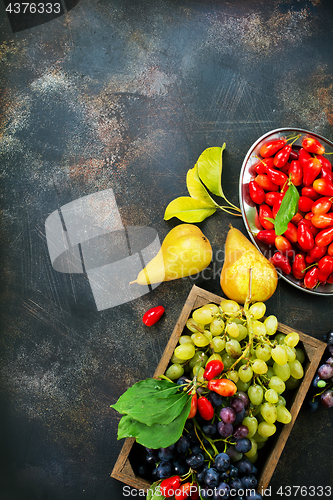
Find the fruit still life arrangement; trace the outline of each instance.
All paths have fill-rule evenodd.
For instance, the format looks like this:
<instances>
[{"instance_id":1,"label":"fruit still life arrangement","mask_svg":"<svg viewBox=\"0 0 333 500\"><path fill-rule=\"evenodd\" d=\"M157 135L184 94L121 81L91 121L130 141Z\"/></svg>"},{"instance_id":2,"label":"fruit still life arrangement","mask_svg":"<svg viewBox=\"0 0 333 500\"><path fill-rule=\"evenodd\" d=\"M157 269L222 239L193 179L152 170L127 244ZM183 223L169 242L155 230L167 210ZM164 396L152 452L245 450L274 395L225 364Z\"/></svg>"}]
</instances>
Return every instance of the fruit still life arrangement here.
<instances>
[{"instance_id":1,"label":"fruit still life arrangement","mask_svg":"<svg viewBox=\"0 0 333 500\"><path fill-rule=\"evenodd\" d=\"M111 407L119 413L118 439L134 438L143 459L135 467L135 475L148 480L147 500L171 498L196 500L230 498L238 500L261 499L265 493L259 490L259 476L268 443L293 421L291 406L293 399L309 365L309 359L297 331L281 332L276 315L266 315L266 302L274 293L278 283L277 269L297 275L304 287L314 288L320 283L333 283L333 222L331 209L333 201L333 184L330 164L315 141L305 138L298 149L293 148L292 139L282 139L263 144L249 187L252 202L258 209L258 218L261 228L254 236L274 248L273 255L269 260L237 229L230 226L225 242L224 261L219 282L227 299L208 302L191 310L177 339L162 375L137 382L126 390ZM198 273L209 265L213 257L210 242L193 222L200 222L220 208L236 216L239 210L226 199L221 186L222 156L223 148L210 148L201 155L195 167L188 172L187 185L190 196L178 198L168 205L164 218L177 217L184 222L170 230L163 242L160 251L146 266L132 283L144 285L173 280ZM317 372L307 401L312 410L321 402L327 407L333 407L333 358L333 332L326 336L329 354ZM142 321L150 328L158 322L165 312L161 305L146 311ZM227 206L218 205L209 192L227 201Z\"/></svg>"}]
</instances>

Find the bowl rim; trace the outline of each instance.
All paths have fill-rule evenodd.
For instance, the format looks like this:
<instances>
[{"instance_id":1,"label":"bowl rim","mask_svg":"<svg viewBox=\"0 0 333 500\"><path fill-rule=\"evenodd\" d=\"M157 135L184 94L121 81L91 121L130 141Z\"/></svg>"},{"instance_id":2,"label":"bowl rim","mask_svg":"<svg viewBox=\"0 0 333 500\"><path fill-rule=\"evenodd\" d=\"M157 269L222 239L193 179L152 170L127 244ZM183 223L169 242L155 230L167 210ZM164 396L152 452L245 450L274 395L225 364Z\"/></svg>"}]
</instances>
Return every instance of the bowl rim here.
<instances>
[{"instance_id":1,"label":"bowl rim","mask_svg":"<svg viewBox=\"0 0 333 500\"><path fill-rule=\"evenodd\" d=\"M269 137L276 135L279 137L287 132L304 135L310 135L328 144L333 149L333 142L321 135L305 129L294 127L284 127L282 128L278 128L267 132L257 139L249 148L244 158L241 169L239 179L239 199L243 222L252 242L259 251L265 256L266 256L262 249L258 244L252 233L250 224L247 217L244 196L243 192L246 185L244 182L244 174L246 174L248 162L253 152L258 146L262 142ZM312 290L301 286L297 280L277 269L276 270L278 275L288 283L302 291L314 295L325 296L329 296L333 295L333 284L330 286L329 291L324 292L323 287L328 285L319 285L318 289Z\"/></svg>"}]
</instances>

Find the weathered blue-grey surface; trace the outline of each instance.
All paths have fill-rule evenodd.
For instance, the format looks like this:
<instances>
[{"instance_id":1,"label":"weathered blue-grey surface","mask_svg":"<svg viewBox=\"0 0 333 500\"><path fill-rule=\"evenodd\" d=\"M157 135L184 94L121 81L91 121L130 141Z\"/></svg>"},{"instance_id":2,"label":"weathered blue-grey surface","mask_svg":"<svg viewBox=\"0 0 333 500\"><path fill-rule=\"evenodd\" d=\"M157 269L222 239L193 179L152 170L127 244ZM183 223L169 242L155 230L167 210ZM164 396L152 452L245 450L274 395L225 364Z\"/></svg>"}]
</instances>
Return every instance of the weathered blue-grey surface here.
<instances>
[{"instance_id":1,"label":"weathered blue-grey surface","mask_svg":"<svg viewBox=\"0 0 333 500\"><path fill-rule=\"evenodd\" d=\"M230 223L245 232L242 220L219 212L199 225L213 246L214 259L204 276L165 283L134 301L98 312L86 275L60 273L52 268L45 233L45 221L50 214L73 201L109 188L113 190L123 226L147 226L156 229L161 241L178 220L163 221L165 207L175 196L186 195L186 173L206 147L225 145L223 176L224 191L232 202L238 205L238 179L242 161L249 147L261 134L279 127L302 127L333 140L333 4L329 1L178 1L82 0L66 14L40 26L13 33L1 2L1 43L0 47L1 99L1 309L0 365L1 373L1 473L0 498L6 500L123 499L122 484L109 477L122 444L116 441L118 415L108 408L130 384L152 375L193 283L220 295L219 276L223 261L223 246ZM274 499L279 486L332 484L333 411L321 410L312 415L302 410L271 483ZM267 310L282 322L317 338L333 327L332 298L315 297L298 291L280 280L276 293L267 303ZM162 303L167 311L155 328L146 328L140 320L145 310Z\"/></svg>"}]
</instances>

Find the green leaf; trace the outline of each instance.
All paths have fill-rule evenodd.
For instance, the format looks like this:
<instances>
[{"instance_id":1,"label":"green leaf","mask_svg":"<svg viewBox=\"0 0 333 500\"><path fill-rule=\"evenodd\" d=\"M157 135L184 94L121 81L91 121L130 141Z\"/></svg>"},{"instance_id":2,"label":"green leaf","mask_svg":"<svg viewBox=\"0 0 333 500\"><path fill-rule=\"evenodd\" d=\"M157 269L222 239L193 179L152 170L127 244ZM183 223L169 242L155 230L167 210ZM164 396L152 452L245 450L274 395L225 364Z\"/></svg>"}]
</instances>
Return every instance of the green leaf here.
<instances>
[{"instance_id":1,"label":"green leaf","mask_svg":"<svg viewBox=\"0 0 333 500\"><path fill-rule=\"evenodd\" d=\"M274 227L276 235L282 235L286 231L288 227L288 223L296 213L298 209L299 194L295 186L290 181L289 187L285 194L283 198L279 209L275 219L275 227Z\"/></svg>"},{"instance_id":2,"label":"green leaf","mask_svg":"<svg viewBox=\"0 0 333 500\"><path fill-rule=\"evenodd\" d=\"M146 398L140 398L132 408L126 413L136 420L149 426L158 423L168 424L176 418L182 411L189 397L185 392L183 392L167 397L169 398L158 398L154 397Z\"/></svg>"},{"instance_id":3,"label":"green leaf","mask_svg":"<svg viewBox=\"0 0 333 500\"><path fill-rule=\"evenodd\" d=\"M199 200L202 202L207 204L207 206L214 207L218 204L211 198L206 189L200 180L198 173L198 165L196 164L192 169L188 170L186 181L188 190L190 195L193 199Z\"/></svg>"},{"instance_id":4,"label":"green leaf","mask_svg":"<svg viewBox=\"0 0 333 500\"><path fill-rule=\"evenodd\" d=\"M167 447L174 443L181 437L185 423L190 411L191 405L191 401L189 398L182 411L173 421L168 424L154 424L149 426L134 419L129 415L124 415L121 419L118 426L118 440L124 438L131 437L135 437L137 442L143 446L156 449L163 447Z\"/></svg>"},{"instance_id":5,"label":"green leaf","mask_svg":"<svg viewBox=\"0 0 333 500\"><path fill-rule=\"evenodd\" d=\"M201 222L207 217L211 215L216 211L216 207L211 207L204 203L199 200L196 200L190 197L180 197L170 202L165 211L164 218L166 220L176 217L184 222L192 223Z\"/></svg>"},{"instance_id":6,"label":"green leaf","mask_svg":"<svg viewBox=\"0 0 333 500\"><path fill-rule=\"evenodd\" d=\"M206 186L214 195L219 196L225 198L222 188L222 153L226 146L225 142L222 147L218 147L206 148L200 156L197 162L198 169L198 173L199 177Z\"/></svg>"},{"instance_id":7,"label":"green leaf","mask_svg":"<svg viewBox=\"0 0 333 500\"><path fill-rule=\"evenodd\" d=\"M147 493L146 500L165 500L166 497L161 494L160 485L162 481L163 480L160 480L155 482L148 488Z\"/></svg>"},{"instance_id":8,"label":"green leaf","mask_svg":"<svg viewBox=\"0 0 333 500\"><path fill-rule=\"evenodd\" d=\"M122 414L128 414L137 403L138 399L160 398L169 398L172 394L176 394L179 390L179 386L173 382L164 379L162 380L151 378L149 378L136 383L127 389L125 393L121 395L116 404L110 406Z\"/></svg>"}]
</instances>

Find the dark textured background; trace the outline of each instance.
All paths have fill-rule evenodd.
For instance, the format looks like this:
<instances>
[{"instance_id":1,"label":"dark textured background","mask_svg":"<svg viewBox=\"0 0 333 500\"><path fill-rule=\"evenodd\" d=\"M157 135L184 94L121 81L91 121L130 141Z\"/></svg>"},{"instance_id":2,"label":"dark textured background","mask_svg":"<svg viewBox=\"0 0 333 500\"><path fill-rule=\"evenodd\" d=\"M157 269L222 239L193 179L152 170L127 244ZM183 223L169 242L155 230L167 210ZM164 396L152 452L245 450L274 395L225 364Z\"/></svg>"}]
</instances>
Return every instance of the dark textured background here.
<instances>
[{"instance_id":1,"label":"dark textured background","mask_svg":"<svg viewBox=\"0 0 333 500\"><path fill-rule=\"evenodd\" d=\"M1 2L0 6L1 136L1 248L0 427L0 500L122 500L122 484L109 476L123 443L116 441L118 415L108 408L129 385L153 373L193 283L220 295L219 275L222 265L221 252L230 223L245 232L242 220L219 212L199 225L213 246L214 256L208 278L186 279L161 284L156 290L132 302L98 313L85 276L56 273L50 264L45 235L45 220L50 213L72 200L108 188L113 188L124 225L146 225L157 229L161 240L179 220L163 221L164 209L174 197L186 194L185 174L205 148L225 144L223 182L226 195L238 205L238 180L243 158L251 144L263 133L282 126L306 128L333 140L333 3L329 0L184 1L81 0L70 12L50 22L13 34ZM302 409L271 482L274 499L280 485L332 485L333 410L320 409L315 415ZM280 321L319 339L333 324L331 297L317 297L297 290L280 280L277 291L267 303L268 313L277 315ZM145 328L141 320L144 310L161 303L167 310L161 321L152 329Z\"/></svg>"}]
</instances>

